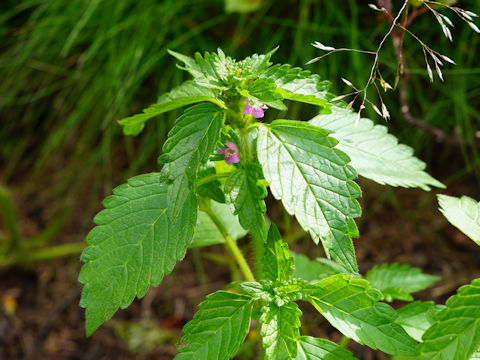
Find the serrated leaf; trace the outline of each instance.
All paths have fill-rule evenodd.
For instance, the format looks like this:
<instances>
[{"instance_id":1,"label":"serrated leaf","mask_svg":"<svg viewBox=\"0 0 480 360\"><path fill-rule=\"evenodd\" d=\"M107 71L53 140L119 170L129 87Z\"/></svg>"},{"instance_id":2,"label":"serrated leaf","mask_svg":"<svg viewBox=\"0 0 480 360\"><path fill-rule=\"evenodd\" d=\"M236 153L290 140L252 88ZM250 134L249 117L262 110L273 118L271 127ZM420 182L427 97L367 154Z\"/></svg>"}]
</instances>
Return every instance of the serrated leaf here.
<instances>
[{"instance_id":1,"label":"serrated leaf","mask_svg":"<svg viewBox=\"0 0 480 360\"><path fill-rule=\"evenodd\" d=\"M335 263L327 259L322 259L321 258L322 262L315 260L311 260L306 256L302 254L297 254L293 252L290 252L291 257L294 259L294 272L292 276L293 279L298 279L310 282L314 281L318 281L326 278L332 275L343 272L343 268L340 267Z\"/></svg>"},{"instance_id":2,"label":"serrated leaf","mask_svg":"<svg viewBox=\"0 0 480 360\"><path fill-rule=\"evenodd\" d=\"M264 287L265 283L253 282L249 282L243 281L245 282L240 283L240 288L247 294L256 300L260 300L267 301L267 302L274 301L274 294L273 296L271 292L271 288L268 288Z\"/></svg>"},{"instance_id":3,"label":"serrated leaf","mask_svg":"<svg viewBox=\"0 0 480 360\"><path fill-rule=\"evenodd\" d=\"M353 274L358 272L351 236L359 236L353 217L360 216L361 210L356 198L360 196L360 189L353 180L356 176L355 170L348 165L349 157L335 147L338 141L328 136L327 132L303 122L278 120L269 125L260 125L259 130L257 148L258 158L267 181L275 198L281 200L288 213L296 216L301 226L310 233L315 243L320 237L326 253Z\"/></svg>"},{"instance_id":4,"label":"serrated leaf","mask_svg":"<svg viewBox=\"0 0 480 360\"><path fill-rule=\"evenodd\" d=\"M261 261L262 273L265 279L285 283L290 277L293 271L293 260L290 256L288 245L282 241L281 236L276 225L272 223L270 226L267 237L267 242L265 246Z\"/></svg>"},{"instance_id":5,"label":"serrated leaf","mask_svg":"<svg viewBox=\"0 0 480 360\"><path fill-rule=\"evenodd\" d=\"M377 290L370 288L367 281L353 278L339 273L313 285L308 285L305 291L309 301L331 324L346 336L373 349L379 349L389 354L415 355L415 343L400 325L395 323L397 315L393 308L384 303L379 303L380 294Z\"/></svg>"},{"instance_id":6,"label":"serrated leaf","mask_svg":"<svg viewBox=\"0 0 480 360\"><path fill-rule=\"evenodd\" d=\"M199 167L205 163L210 155L214 150L222 127L224 123L225 115L224 110L212 104L198 104L187 109L176 121L172 129L169 133L168 138L163 147L164 154L160 157L159 162L164 164L161 173L162 179L173 183L169 191L169 199L173 210L171 215L176 216L184 201L186 195L193 188Z\"/></svg>"},{"instance_id":7,"label":"serrated leaf","mask_svg":"<svg viewBox=\"0 0 480 360\"><path fill-rule=\"evenodd\" d=\"M278 50L278 46L266 54L254 54L244 59L239 63L242 69L244 77L249 77L251 76L258 77L258 74L266 70L271 64L270 59L273 54Z\"/></svg>"},{"instance_id":8,"label":"serrated leaf","mask_svg":"<svg viewBox=\"0 0 480 360\"><path fill-rule=\"evenodd\" d=\"M187 71L196 79L206 80L214 83L221 79L225 69L218 55L214 53L205 52L203 57L199 52L195 53L195 58L189 57L171 50L168 50L168 53L184 63L185 67L178 66L179 68Z\"/></svg>"},{"instance_id":9,"label":"serrated leaf","mask_svg":"<svg viewBox=\"0 0 480 360\"><path fill-rule=\"evenodd\" d=\"M298 342L297 357L296 355L295 360L352 360L356 359L349 351L332 342L325 339L320 338L316 338L308 336L301 336Z\"/></svg>"},{"instance_id":10,"label":"serrated leaf","mask_svg":"<svg viewBox=\"0 0 480 360\"><path fill-rule=\"evenodd\" d=\"M425 289L441 279L440 277L427 274L423 274L419 268L413 268L406 264L398 264L383 264L382 265L373 267L364 277L370 282L370 285L383 293L382 299L390 302L396 299L397 300L412 301L413 299L410 294Z\"/></svg>"},{"instance_id":11,"label":"serrated leaf","mask_svg":"<svg viewBox=\"0 0 480 360\"><path fill-rule=\"evenodd\" d=\"M192 242L189 247L191 248L215 245L225 243L225 239L220 231L208 214L199 210L197 222ZM218 203L212 201L210 207L212 211L224 226L230 236L233 240L237 240L243 237L247 234L246 230L242 228L238 221L238 217L232 214L228 205Z\"/></svg>"},{"instance_id":12,"label":"serrated leaf","mask_svg":"<svg viewBox=\"0 0 480 360\"><path fill-rule=\"evenodd\" d=\"M293 302L289 302L282 306L276 304L272 302L265 305L262 309L262 314L260 318L262 343L265 353L264 360L289 360L296 357L297 349L297 343L296 341L299 337L299 332L300 322L299 318L302 314L297 304Z\"/></svg>"},{"instance_id":13,"label":"serrated leaf","mask_svg":"<svg viewBox=\"0 0 480 360\"><path fill-rule=\"evenodd\" d=\"M327 81L321 81L319 75L312 75L309 71L298 68L293 68L288 64L283 65L277 64L270 67L259 76L262 78L268 78L273 80L280 91L284 98L292 100L324 107L328 106L328 90L331 84Z\"/></svg>"},{"instance_id":14,"label":"serrated leaf","mask_svg":"<svg viewBox=\"0 0 480 360\"><path fill-rule=\"evenodd\" d=\"M473 199L466 196L460 198L444 195L437 195L440 206L440 210L451 224L458 228L480 246L480 202L478 203Z\"/></svg>"},{"instance_id":15,"label":"serrated leaf","mask_svg":"<svg viewBox=\"0 0 480 360\"><path fill-rule=\"evenodd\" d=\"M395 322L401 325L411 337L420 342L425 331L435 322L433 317L436 312L440 311L442 307L431 302L424 302L416 301L400 308L397 311L398 316Z\"/></svg>"},{"instance_id":16,"label":"serrated leaf","mask_svg":"<svg viewBox=\"0 0 480 360\"><path fill-rule=\"evenodd\" d=\"M446 304L446 308L435 315L435 322L424 334L422 338L423 342L419 346L420 359L429 360L433 359L438 360L465 360L470 359L480 346L480 279L476 279L470 284L459 288L458 293L447 300Z\"/></svg>"},{"instance_id":17,"label":"serrated leaf","mask_svg":"<svg viewBox=\"0 0 480 360\"><path fill-rule=\"evenodd\" d=\"M160 173L152 173L131 178L128 183L120 186L113 190L113 195L104 200L105 209L93 219L98 226L91 230L86 240L90 245L83 253L81 258L84 263L78 279L84 286L80 303L86 310L86 330L89 335L120 308L126 308L137 297L142 298L150 286L158 286L164 276L172 270L176 262L182 259L192 238L197 214L197 203L193 193L188 194L180 213L174 221L167 220L170 209L167 197L167 186L160 183Z\"/></svg>"},{"instance_id":18,"label":"serrated leaf","mask_svg":"<svg viewBox=\"0 0 480 360\"><path fill-rule=\"evenodd\" d=\"M425 163L413 156L413 148L399 143L397 138L390 134L384 125L376 125L369 119L363 118L357 119L358 114L348 110L332 106L330 114L321 114L308 122L313 125L329 131L339 142L337 147L348 155L351 159L350 165L354 167L360 175L382 184L387 184L392 186L413 187L419 187L425 190L430 190L430 186L444 188L444 185L423 171L426 167Z\"/></svg>"},{"instance_id":19,"label":"serrated leaf","mask_svg":"<svg viewBox=\"0 0 480 360\"><path fill-rule=\"evenodd\" d=\"M119 121L119 124L123 126L124 135L138 135L143 129L145 124L148 120L165 112L188 105L201 102L212 102L220 107L225 108L223 101L219 100L217 91L199 85L192 81L187 81L175 88L170 92L165 94L160 97L157 103L143 110L142 113L124 119Z\"/></svg>"},{"instance_id":20,"label":"serrated leaf","mask_svg":"<svg viewBox=\"0 0 480 360\"><path fill-rule=\"evenodd\" d=\"M266 191L263 185L258 182L259 174L260 170L257 165L251 165L235 170L227 179L224 186L224 190L226 197L228 203L232 204L235 214L238 214L240 224L246 229L251 231L252 235L263 242L267 240L267 235L264 215L266 208L263 200L266 195Z\"/></svg>"},{"instance_id":21,"label":"serrated leaf","mask_svg":"<svg viewBox=\"0 0 480 360\"><path fill-rule=\"evenodd\" d=\"M262 105L264 104L277 109L281 110L285 110L288 108L282 103L283 97L277 90L276 86L273 80L268 78L260 78L249 85L247 89L250 98L258 105Z\"/></svg>"},{"instance_id":22,"label":"serrated leaf","mask_svg":"<svg viewBox=\"0 0 480 360\"><path fill-rule=\"evenodd\" d=\"M185 335L182 340L187 345L179 349L180 353L174 358L177 360L209 360L213 359L218 360L229 359L233 357L244 340L249 330L251 315L253 304L253 300L249 297L224 291L218 291L206 297L208 298L199 305L199 310L194 317L183 329Z\"/></svg>"}]
</instances>

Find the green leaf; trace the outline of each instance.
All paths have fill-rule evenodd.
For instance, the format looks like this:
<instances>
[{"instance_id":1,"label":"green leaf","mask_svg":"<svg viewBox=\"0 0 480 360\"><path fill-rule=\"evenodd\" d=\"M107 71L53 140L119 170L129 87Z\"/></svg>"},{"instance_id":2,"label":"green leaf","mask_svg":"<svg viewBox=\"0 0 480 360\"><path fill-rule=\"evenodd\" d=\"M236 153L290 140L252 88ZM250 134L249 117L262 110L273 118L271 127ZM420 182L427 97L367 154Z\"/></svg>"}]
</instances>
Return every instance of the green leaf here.
<instances>
[{"instance_id":1,"label":"green leaf","mask_svg":"<svg viewBox=\"0 0 480 360\"><path fill-rule=\"evenodd\" d=\"M186 195L193 189L198 170L201 165L205 164L214 149L220 134L220 131L224 123L225 115L224 110L212 104L198 104L187 109L176 121L172 129L169 133L168 138L163 147L164 154L160 157L159 162L164 164L161 173L163 180L173 183L169 191L169 199L173 210L171 215L176 216L184 201Z\"/></svg>"},{"instance_id":2,"label":"green leaf","mask_svg":"<svg viewBox=\"0 0 480 360\"><path fill-rule=\"evenodd\" d=\"M263 200L266 195L266 188L257 180L262 172L257 165L250 164L243 168L235 170L227 179L224 186L224 191L226 196L227 202L233 205L235 214L238 214L239 220L243 228L251 231L252 235L263 242L266 242L267 236L264 214L266 209L265 204Z\"/></svg>"},{"instance_id":3,"label":"green leaf","mask_svg":"<svg viewBox=\"0 0 480 360\"><path fill-rule=\"evenodd\" d=\"M280 307L272 302L265 305L262 309L262 314L260 319L261 329L262 344L265 351L265 360L285 360L295 358L297 351L297 343L296 341L299 337L299 332L300 322L299 318L302 314L296 303L292 302L288 302Z\"/></svg>"},{"instance_id":4,"label":"green leaf","mask_svg":"<svg viewBox=\"0 0 480 360\"><path fill-rule=\"evenodd\" d=\"M308 123L329 131L331 135L339 141L338 148L346 153L351 159L351 165L357 170L359 174L378 183L406 187L419 187L425 190L430 190L430 185L442 188L445 186L425 172L425 163L413 156L413 149L403 144L398 144L397 138L390 134L385 126L375 125L371 120L364 118L357 119L357 114L349 110L333 107L331 114L319 115Z\"/></svg>"},{"instance_id":5,"label":"green leaf","mask_svg":"<svg viewBox=\"0 0 480 360\"><path fill-rule=\"evenodd\" d=\"M444 195L438 195L438 199L441 211L450 223L459 229L479 245L480 245L480 202L478 203L473 199L466 196L460 198Z\"/></svg>"},{"instance_id":6,"label":"green leaf","mask_svg":"<svg viewBox=\"0 0 480 360\"><path fill-rule=\"evenodd\" d=\"M179 349L180 353L174 358L177 360L219 360L232 358L236 353L243 342L249 330L253 301L250 297L240 295L224 291L218 291L206 297L208 298L199 305L199 310L194 317L184 328L185 335L182 340L187 345Z\"/></svg>"},{"instance_id":7,"label":"green leaf","mask_svg":"<svg viewBox=\"0 0 480 360\"><path fill-rule=\"evenodd\" d=\"M218 228L207 213L200 211L198 214L197 225L190 248L216 245L225 243L225 240ZM243 237L247 234L247 231L240 226L237 216L233 215L228 205L216 203L212 201L210 207L213 212L224 226L230 236L233 240L237 240Z\"/></svg>"},{"instance_id":8,"label":"green leaf","mask_svg":"<svg viewBox=\"0 0 480 360\"><path fill-rule=\"evenodd\" d=\"M358 272L351 236L358 236L358 231L353 218L361 215L361 208L356 198L360 196L360 188L353 180L356 176L355 170L348 165L349 159L344 153L334 147L338 141L329 137L327 132L303 122L278 120L269 125L260 125L259 130L257 148L258 158L263 168L264 175L276 199L281 199L288 213L296 216L301 226L309 232L316 243L320 237L327 255L332 258L352 273Z\"/></svg>"},{"instance_id":9,"label":"green leaf","mask_svg":"<svg viewBox=\"0 0 480 360\"><path fill-rule=\"evenodd\" d=\"M164 275L170 272L177 261L183 259L187 248L191 241L197 213L196 198L193 193L189 193L178 217L173 221L166 219L170 209L167 197L167 186L160 183L160 176L157 172L130 178L128 183L115 188L112 195L104 200L105 209L98 214L94 220L97 225L88 235L86 240L90 245L83 253L81 258L84 263L78 280L84 285L80 305L86 308L86 330L88 336L106 320L112 317L119 307L125 308L137 297L142 298L150 286L158 286Z\"/></svg>"},{"instance_id":10,"label":"green leaf","mask_svg":"<svg viewBox=\"0 0 480 360\"><path fill-rule=\"evenodd\" d=\"M376 266L366 273L365 278L370 282L371 286L382 292L382 299L390 302L396 299L397 300L412 301L413 299L410 294L424 289L430 286L441 279L440 277L427 274L423 274L419 268L413 268L406 264L382 264L384 265Z\"/></svg>"},{"instance_id":11,"label":"green leaf","mask_svg":"<svg viewBox=\"0 0 480 360\"><path fill-rule=\"evenodd\" d=\"M394 321L401 325L412 338L419 342L421 342L422 337L425 332L434 322L434 314L442 309L442 307L431 302L423 302L417 301L404 306L397 310L398 318Z\"/></svg>"},{"instance_id":12,"label":"green leaf","mask_svg":"<svg viewBox=\"0 0 480 360\"><path fill-rule=\"evenodd\" d=\"M293 271L293 260L290 256L288 245L282 241L281 236L276 225L272 223L270 226L267 238L267 242L263 254L261 262L262 268L262 273L265 279L274 281L278 281L282 283L286 282L290 277Z\"/></svg>"},{"instance_id":13,"label":"green leaf","mask_svg":"<svg viewBox=\"0 0 480 360\"><path fill-rule=\"evenodd\" d=\"M354 360L355 358L349 351L332 342L325 339L311 337L309 336L301 336L298 342L298 346L297 355L295 360Z\"/></svg>"},{"instance_id":14,"label":"green leaf","mask_svg":"<svg viewBox=\"0 0 480 360\"><path fill-rule=\"evenodd\" d=\"M370 288L367 281L353 278L339 273L313 285L308 285L305 291L309 300L320 313L336 328L346 336L373 349L379 349L389 354L415 355L415 343L400 325L395 323L397 314L391 307L384 303L379 303L380 294L377 290Z\"/></svg>"},{"instance_id":15,"label":"green leaf","mask_svg":"<svg viewBox=\"0 0 480 360\"><path fill-rule=\"evenodd\" d=\"M419 344L420 359L451 360L449 359L464 360L470 359L479 348L480 344L480 279L476 279L470 284L459 288L457 294L448 299L445 309L436 314L435 319L435 323L422 335L423 343Z\"/></svg>"},{"instance_id":16,"label":"green leaf","mask_svg":"<svg viewBox=\"0 0 480 360\"><path fill-rule=\"evenodd\" d=\"M209 81L206 83L202 83L202 85L217 83L222 77L226 69L218 54L205 52L203 57L199 52L195 53L195 59L178 53L168 49L168 53L184 63L185 67L178 66L180 69L188 71L195 79L205 80Z\"/></svg>"},{"instance_id":17,"label":"green leaf","mask_svg":"<svg viewBox=\"0 0 480 360\"><path fill-rule=\"evenodd\" d=\"M247 57L240 62L241 67L243 72L243 77L253 77L257 78L259 73L261 73L267 69L271 64L270 59L273 54L278 50L278 46L266 54L254 54L251 56Z\"/></svg>"},{"instance_id":18,"label":"green leaf","mask_svg":"<svg viewBox=\"0 0 480 360\"><path fill-rule=\"evenodd\" d=\"M150 119L165 112L167 112L177 108L196 103L209 101L223 108L226 108L225 104L217 98L219 92L199 85L192 81L187 81L175 88L170 92L160 97L157 103L143 110L142 113L124 119L119 121L119 124L123 126L124 135L138 135L143 129L146 122Z\"/></svg>"},{"instance_id":19,"label":"green leaf","mask_svg":"<svg viewBox=\"0 0 480 360\"><path fill-rule=\"evenodd\" d=\"M219 180L208 181L207 183L201 184L199 185L198 181L202 179L210 177L216 174L215 168L215 164L209 160L206 165L200 168L197 173L196 191L199 196L204 198L211 199L219 203L224 204L226 201L224 193L222 189L223 185Z\"/></svg>"},{"instance_id":20,"label":"green leaf","mask_svg":"<svg viewBox=\"0 0 480 360\"><path fill-rule=\"evenodd\" d=\"M327 81L321 81L319 75L312 75L309 71L298 68L293 68L289 65L283 65L277 64L267 69L259 76L262 78L268 78L273 80L285 99L288 99L324 107L329 106L327 98L328 98L328 90L331 84Z\"/></svg>"},{"instance_id":21,"label":"green leaf","mask_svg":"<svg viewBox=\"0 0 480 360\"><path fill-rule=\"evenodd\" d=\"M311 260L306 256L302 254L297 254L293 252L289 252L294 261L294 272L292 278L306 281L310 282L322 280L330 276L341 272L345 270L337 264L327 259L320 258L315 260Z\"/></svg>"},{"instance_id":22,"label":"green leaf","mask_svg":"<svg viewBox=\"0 0 480 360\"><path fill-rule=\"evenodd\" d=\"M277 90L275 83L272 79L262 78L255 81L249 85L247 89L249 96L257 105L261 105L265 104L271 107L281 110L286 110L287 108L282 101L283 97Z\"/></svg>"}]
</instances>

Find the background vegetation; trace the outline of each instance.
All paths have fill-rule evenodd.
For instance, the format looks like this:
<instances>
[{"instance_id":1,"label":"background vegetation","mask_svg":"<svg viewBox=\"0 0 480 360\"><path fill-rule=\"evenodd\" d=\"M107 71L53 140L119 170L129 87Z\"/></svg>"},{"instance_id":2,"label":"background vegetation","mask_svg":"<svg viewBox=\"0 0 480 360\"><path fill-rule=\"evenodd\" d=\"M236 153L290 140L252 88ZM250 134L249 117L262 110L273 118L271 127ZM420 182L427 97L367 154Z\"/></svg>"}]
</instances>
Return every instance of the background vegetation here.
<instances>
[{"instance_id":1,"label":"background vegetation","mask_svg":"<svg viewBox=\"0 0 480 360\"><path fill-rule=\"evenodd\" d=\"M194 307L208 290L212 291L231 279L228 268L217 264L224 257L221 247L195 252L160 286L89 339L84 339L82 313L78 306L79 287L76 282L84 236L92 226L92 218L111 189L132 175L157 169L156 160L169 129L179 112L167 113L146 124L146 129L138 138L124 137L116 121L154 102L159 95L183 81L186 74L175 69L176 62L167 53L167 48L186 54L221 49L236 59L280 45L273 62L302 66L332 82L332 92L341 94L349 92L340 77L362 85L368 77L373 57L355 53L337 53L306 67L305 63L323 52L309 45L316 40L331 46L375 50L388 25L386 18L359 1L187 0L20 0L6 0L0 3L0 214L3 221L0 230L1 304L0 331L0 358L35 358L40 355L76 358L98 358L121 354L126 358L171 358L182 325L192 317ZM409 66L403 100L399 89L382 95L392 117L386 126L404 142L416 148L416 154L429 164L428 171L448 186L447 192L454 195L465 194L480 200L480 157L478 153L480 132L480 38L465 24L446 11L454 23L453 44L446 39L434 17L427 12L419 15L408 28L433 48L453 59L458 65L443 68L445 82L429 82L420 45L407 35L404 44L404 57ZM421 298L443 301L455 288L479 275L478 250L439 216L433 194L414 190L384 189L362 179L364 216L359 221L361 238L356 241L361 271L383 261L407 262L443 277L443 281ZM321 249L311 249L304 233L275 206L269 215L281 223L281 230L292 246L313 256L321 255ZM392 85L395 81L397 59L390 40L379 57L383 76ZM284 118L307 120L315 114L315 108L292 105ZM335 331L321 325L314 316L308 326L313 334L337 340ZM456 5L480 14L479 1L465 0ZM252 12L229 11L245 2L251 2ZM408 102L413 120L401 113L401 104ZM368 108L366 113L377 122L385 122ZM359 347L354 350L359 358L370 355ZM203 267L218 267L218 272L205 271ZM245 359L254 347L244 349Z\"/></svg>"}]
</instances>

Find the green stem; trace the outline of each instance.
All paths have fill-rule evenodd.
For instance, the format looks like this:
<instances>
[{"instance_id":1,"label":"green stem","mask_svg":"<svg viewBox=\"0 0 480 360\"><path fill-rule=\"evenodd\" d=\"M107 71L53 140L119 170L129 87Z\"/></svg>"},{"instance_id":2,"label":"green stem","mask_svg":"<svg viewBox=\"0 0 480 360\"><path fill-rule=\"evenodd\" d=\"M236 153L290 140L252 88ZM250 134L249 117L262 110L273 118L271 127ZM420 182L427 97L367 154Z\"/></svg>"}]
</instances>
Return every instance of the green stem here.
<instances>
[{"instance_id":1,"label":"green stem","mask_svg":"<svg viewBox=\"0 0 480 360\"><path fill-rule=\"evenodd\" d=\"M197 180L196 183L196 187L198 187L206 183L208 183L219 179L226 178L231 175L229 174L231 173L220 173L218 174L214 174Z\"/></svg>"},{"instance_id":2,"label":"green stem","mask_svg":"<svg viewBox=\"0 0 480 360\"><path fill-rule=\"evenodd\" d=\"M240 143L241 159L243 166L246 166L253 161L254 157L251 152L249 140L249 127L240 129ZM266 239L263 239L253 234L252 235L252 240L254 259L254 263L255 275L259 278L261 278L261 271L260 273L261 265L261 261L263 253L265 243Z\"/></svg>"},{"instance_id":3,"label":"green stem","mask_svg":"<svg viewBox=\"0 0 480 360\"><path fill-rule=\"evenodd\" d=\"M227 248L234 258L238 265L245 279L254 283L255 279L251 270L246 260L241 251L238 247L235 241L231 238L223 224L217 216L209 208L204 210L210 217L215 224L225 240L225 244Z\"/></svg>"}]
</instances>

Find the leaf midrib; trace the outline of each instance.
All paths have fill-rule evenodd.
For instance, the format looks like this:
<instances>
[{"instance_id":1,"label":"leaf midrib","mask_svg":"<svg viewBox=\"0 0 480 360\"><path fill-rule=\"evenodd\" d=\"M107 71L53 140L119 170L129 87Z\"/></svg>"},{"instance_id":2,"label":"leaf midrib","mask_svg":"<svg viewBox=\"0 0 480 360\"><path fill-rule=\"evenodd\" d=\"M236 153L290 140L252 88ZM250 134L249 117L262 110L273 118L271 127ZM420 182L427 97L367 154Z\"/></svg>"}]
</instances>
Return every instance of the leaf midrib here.
<instances>
[{"instance_id":1,"label":"leaf midrib","mask_svg":"<svg viewBox=\"0 0 480 360\"><path fill-rule=\"evenodd\" d=\"M218 334L228 324L232 323L231 319L241 311L244 312L244 308L249 305L254 301L250 299L251 300L245 300L243 305L239 307L236 307L236 309L232 315L228 317L224 316L218 317L213 318L216 319L228 319L231 321L224 321L221 326L213 331L202 331L198 333L188 334L186 335L189 336L196 335L200 334L209 333L208 340L203 343L196 343L202 345L195 350L181 353L188 354L194 354L199 352L202 348L206 346L210 346L209 342L210 342L211 338ZM225 306L228 307L234 307L232 306ZM236 299L239 300L241 299ZM211 320L213 319L208 319Z\"/></svg>"},{"instance_id":2,"label":"leaf midrib","mask_svg":"<svg viewBox=\"0 0 480 360\"><path fill-rule=\"evenodd\" d=\"M330 229L330 221L326 217L324 211L320 205L321 203L313 191L311 184L307 180L304 173L295 160L291 152L274 132L272 129L268 132L271 133L278 141L289 155L294 164L297 169L301 174L310 191L310 193L313 197L322 214L323 218ZM339 211L337 207L326 200L323 201L328 204L334 208ZM344 230L338 229L338 230L345 234ZM327 236L327 234L321 234L321 236ZM328 189L321 187L327 191L329 191ZM335 193L339 196L341 194ZM341 211L339 212L345 216ZM328 231L331 233L331 230Z\"/></svg>"}]
</instances>

